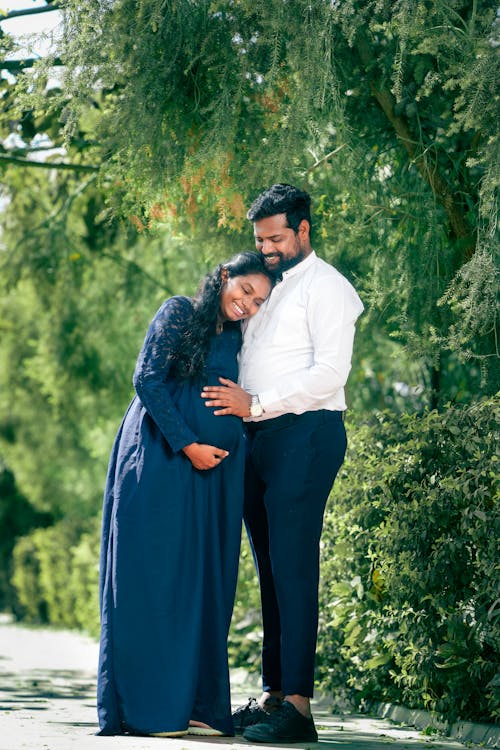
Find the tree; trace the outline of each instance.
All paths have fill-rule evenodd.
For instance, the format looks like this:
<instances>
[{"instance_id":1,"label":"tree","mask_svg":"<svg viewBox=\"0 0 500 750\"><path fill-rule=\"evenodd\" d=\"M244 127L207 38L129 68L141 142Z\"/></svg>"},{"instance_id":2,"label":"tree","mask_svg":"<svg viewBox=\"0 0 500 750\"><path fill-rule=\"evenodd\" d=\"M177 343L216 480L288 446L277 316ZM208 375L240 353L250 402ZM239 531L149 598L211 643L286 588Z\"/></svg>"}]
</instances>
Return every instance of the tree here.
<instances>
[{"instance_id":1,"label":"tree","mask_svg":"<svg viewBox=\"0 0 500 750\"><path fill-rule=\"evenodd\" d=\"M360 257L359 238L367 239L373 255L352 266L367 279L368 306L390 320L390 332L433 360L435 391L440 389L441 358L453 354L480 364L485 377L488 361L498 356L496 305L496 189L498 182L497 78L498 72L496 5L492 2L382 0L308 3L295 1L209 3L186 0L167 6L159 0L125 0L111 4L70 0L65 5L66 38L60 53L67 66L63 92L69 98L66 114L68 136L76 133L81 105L91 100L103 111L98 130L104 160L102 168L115 182L120 206L138 208L147 217L178 213L181 204L192 218L217 213L222 227L239 230L251 194L275 179L298 182L325 197L317 214L325 241L341 232L353 258ZM491 366L485 390L494 392L499 385Z\"/></svg>"},{"instance_id":2,"label":"tree","mask_svg":"<svg viewBox=\"0 0 500 750\"><path fill-rule=\"evenodd\" d=\"M186 0L167 6L159 0L124 0L109 4L68 0L64 5L64 37L53 56L22 75L36 95L12 99L25 105L21 122L46 120L64 120L67 143L83 162L99 167L99 179L115 212L130 216L138 228L170 232L179 222L190 221L189 234L207 246L239 238L246 207L258 189L275 180L296 182L310 189L316 201L317 245L321 253L355 279L367 302L370 339L379 327L426 363L435 404L476 391L494 392L499 387L493 362L498 358L496 287L496 188L498 183L497 76L498 68L496 7L493 2L383 0L305 3L301 0L218 4ZM56 59L65 63L60 89L46 89L47 75ZM217 219L223 233L212 228Z\"/></svg>"}]
</instances>

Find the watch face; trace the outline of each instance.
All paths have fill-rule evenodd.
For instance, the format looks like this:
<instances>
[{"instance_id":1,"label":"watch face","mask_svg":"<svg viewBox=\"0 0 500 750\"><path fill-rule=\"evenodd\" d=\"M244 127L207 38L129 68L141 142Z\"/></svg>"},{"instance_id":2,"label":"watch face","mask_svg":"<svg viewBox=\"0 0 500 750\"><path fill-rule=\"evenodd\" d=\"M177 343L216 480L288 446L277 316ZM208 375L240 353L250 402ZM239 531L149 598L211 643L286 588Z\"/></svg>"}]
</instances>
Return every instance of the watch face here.
<instances>
[{"instance_id":1,"label":"watch face","mask_svg":"<svg viewBox=\"0 0 500 750\"><path fill-rule=\"evenodd\" d=\"M259 400L258 395L253 395L251 399L250 412L251 417L258 417L262 415L263 409L261 405Z\"/></svg>"}]
</instances>

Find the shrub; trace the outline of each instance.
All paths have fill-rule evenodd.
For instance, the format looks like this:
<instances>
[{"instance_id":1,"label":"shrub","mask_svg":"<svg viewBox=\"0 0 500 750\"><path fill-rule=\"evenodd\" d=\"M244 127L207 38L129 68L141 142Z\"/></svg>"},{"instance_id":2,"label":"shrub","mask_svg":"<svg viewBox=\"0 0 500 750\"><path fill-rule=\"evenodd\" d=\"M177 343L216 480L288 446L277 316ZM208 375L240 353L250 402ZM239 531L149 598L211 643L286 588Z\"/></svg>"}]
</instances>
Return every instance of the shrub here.
<instances>
[{"instance_id":1,"label":"shrub","mask_svg":"<svg viewBox=\"0 0 500 750\"><path fill-rule=\"evenodd\" d=\"M54 521L49 514L36 511L26 498L20 492L16 484L14 476L4 464L0 455L0 611L6 610L15 612L15 594L11 585L12 565L12 553L17 539L26 534L35 527L46 526Z\"/></svg>"},{"instance_id":2,"label":"shrub","mask_svg":"<svg viewBox=\"0 0 500 750\"><path fill-rule=\"evenodd\" d=\"M77 543L71 550L72 565L70 583L74 595L75 605L75 616L79 627L95 637L99 632L99 554L101 521L100 516L93 520L90 530L82 534Z\"/></svg>"},{"instance_id":3,"label":"shrub","mask_svg":"<svg viewBox=\"0 0 500 750\"><path fill-rule=\"evenodd\" d=\"M37 529L17 542L13 552L13 569L12 583L15 588L18 602L16 608L23 620L34 623L49 623L60 626L82 628L95 634L97 630L98 608L98 549L99 539L96 520L89 531L84 532L66 519L50 527Z\"/></svg>"},{"instance_id":4,"label":"shrub","mask_svg":"<svg viewBox=\"0 0 500 750\"><path fill-rule=\"evenodd\" d=\"M321 687L373 698L401 701L413 707L424 707L444 713L449 717L493 721L500 716L495 676L499 652L498 544L499 532L498 495L498 404L492 400L465 407L450 406L442 413L431 411L422 416L402 415L397 422L388 413L379 414L370 425L350 430L350 452L335 486L325 520L322 556L321 617L318 650L318 674Z\"/></svg>"},{"instance_id":5,"label":"shrub","mask_svg":"<svg viewBox=\"0 0 500 750\"><path fill-rule=\"evenodd\" d=\"M12 584L16 593L15 611L20 618L33 623L48 622L47 604L40 591L40 566L37 542L39 538L39 529L29 535L21 538L16 544L13 551L13 569Z\"/></svg>"}]
</instances>

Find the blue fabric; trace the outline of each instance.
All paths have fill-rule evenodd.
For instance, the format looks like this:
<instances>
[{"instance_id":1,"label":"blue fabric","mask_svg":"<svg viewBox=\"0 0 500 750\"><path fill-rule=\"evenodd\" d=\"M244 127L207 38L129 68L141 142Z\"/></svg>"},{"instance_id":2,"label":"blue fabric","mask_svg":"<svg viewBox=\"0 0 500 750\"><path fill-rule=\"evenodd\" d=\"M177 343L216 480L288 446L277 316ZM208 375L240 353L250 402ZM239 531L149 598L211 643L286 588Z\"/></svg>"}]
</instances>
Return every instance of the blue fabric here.
<instances>
[{"instance_id":1,"label":"blue fabric","mask_svg":"<svg viewBox=\"0 0 500 750\"><path fill-rule=\"evenodd\" d=\"M191 315L192 303L188 298L174 297L165 302L150 325L134 374L136 392L115 439L109 466L104 501L101 552L101 635L98 680L98 711L101 734L148 733L186 730L190 719L205 722L227 734L233 734L227 658L227 638L236 587L243 501L244 439L241 419L231 416L215 416L199 395L204 383L217 384L219 375L237 380L237 355L242 339L239 325L227 324L221 334L213 337L206 364L205 378L197 380L177 380L171 374L172 356ZM230 454L214 470L196 471L180 449L194 440L229 450Z\"/></svg>"}]
</instances>

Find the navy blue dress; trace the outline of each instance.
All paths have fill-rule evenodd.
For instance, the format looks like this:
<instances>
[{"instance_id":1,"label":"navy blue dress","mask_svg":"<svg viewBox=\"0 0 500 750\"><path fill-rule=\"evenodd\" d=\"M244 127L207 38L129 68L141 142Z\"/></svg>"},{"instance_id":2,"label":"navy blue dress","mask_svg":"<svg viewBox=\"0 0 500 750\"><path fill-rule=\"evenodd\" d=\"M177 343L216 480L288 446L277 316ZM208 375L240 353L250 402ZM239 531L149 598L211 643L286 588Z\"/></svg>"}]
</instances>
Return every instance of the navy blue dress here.
<instances>
[{"instance_id":1,"label":"navy blue dress","mask_svg":"<svg viewBox=\"0 0 500 750\"><path fill-rule=\"evenodd\" d=\"M164 303L150 325L133 377L136 392L116 437L111 456L105 492L101 549L101 633L97 701L101 734L144 734L185 730L190 719L206 723L226 734L233 734L227 655L227 640L236 586L243 504L244 440L241 419L231 416L214 416L200 396L203 383L218 384L219 375L237 381L237 354L242 340L239 324L226 324L222 333L213 337L202 380L176 380L171 373L172 356L193 308L189 298L175 296ZM195 470L181 448L192 442L206 443L228 450L229 454L217 467L204 471Z\"/></svg>"}]
</instances>

